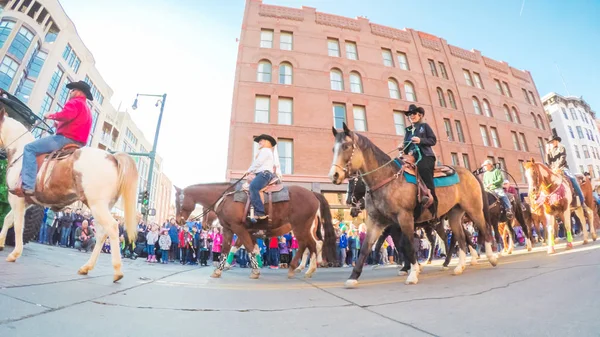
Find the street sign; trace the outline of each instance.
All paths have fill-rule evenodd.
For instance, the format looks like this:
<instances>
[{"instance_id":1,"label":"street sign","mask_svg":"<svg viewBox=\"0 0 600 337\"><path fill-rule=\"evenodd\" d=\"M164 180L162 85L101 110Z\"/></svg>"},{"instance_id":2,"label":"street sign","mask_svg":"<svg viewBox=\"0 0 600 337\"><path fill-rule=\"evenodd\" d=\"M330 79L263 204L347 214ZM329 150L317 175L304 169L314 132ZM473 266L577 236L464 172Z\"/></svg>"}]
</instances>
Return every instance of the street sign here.
<instances>
[{"instance_id":1,"label":"street sign","mask_svg":"<svg viewBox=\"0 0 600 337\"><path fill-rule=\"evenodd\" d=\"M156 214L156 209L149 209L148 214L148 216L155 216Z\"/></svg>"}]
</instances>

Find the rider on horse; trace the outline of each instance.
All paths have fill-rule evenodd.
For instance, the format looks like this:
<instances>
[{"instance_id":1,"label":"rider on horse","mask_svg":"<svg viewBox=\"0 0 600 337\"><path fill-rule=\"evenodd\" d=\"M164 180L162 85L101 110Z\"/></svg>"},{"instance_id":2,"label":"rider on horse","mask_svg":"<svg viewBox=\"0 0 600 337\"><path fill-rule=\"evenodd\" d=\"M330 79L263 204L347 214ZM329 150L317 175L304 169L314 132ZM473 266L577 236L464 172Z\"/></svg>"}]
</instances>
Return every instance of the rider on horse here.
<instances>
[{"instance_id":1,"label":"rider on horse","mask_svg":"<svg viewBox=\"0 0 600 337\"><path fill-rule=\"evenodd\" d=\"M566 150L564 146L559 143L563 140L555 133L552 138L547 142L548 146L547 150L546 159L547 162L552 171L562 171L566 177L568 177L574 187L575 191L579 198L582 206L585 206L583 194L575 176L569 171L567 162L566 157Z\"/></svg>"},{"instance_id":2,"label":"rider on horse","mask_svg":"<svg viewBox=\"0 0 600 337\"><path fill-rule=\"evenodd\" d=\"M508 197L504 191L503 186L504 178L501 171L493 165L492 160L486 159L482 165L482 166L486 171L483 176L483 183L486 190L495 193L499 197L503 204L506 211L506 216L510 221L513 217L512 207Z\"/></svg>"},{"instance_id":3,"label":"rider on horse","mask_svg":"<svg viewBox=\"0 0 600 337\"><path fill-rule=\"evenodd\" d=\"M252 205L254 209L255 217L250 220L254 221L267 219L269 215L265 215L265 211L263 202L260 196L260 190L267 186L276 175L279 165L279 159L275 152L276 152L276 141L271 135L262 134L253 140L259 144L259 150L251 166L247 171L247 174L255 174L255 177L251 181L249 186L250 198Z\"/></svg>"},{"instance_id":4,"label":"rider on horse","mask_svg":"<svg viewBox=\"0 0 600 337\"><path fill-rule=\"evenodd\" d=\"M435 191L433 177L436 158L434 153L431 147L436 145L437 141L436 135L430 126L426 123L422 121L425 113L424 108L411 104L405 113L408 117L412 125L406 128L403 145L404 153L413 155L417 161L416 164L419 175L429 190L434 200L432 200L427 196L423 196L421 202L425 208L428 208L435 217L437 209L438 200Z\"/></svg>"},{"instance_id":5,"label":"rider on horse","mask_svg":"<svg viewBox=\"0 0 600 337\"><path fill-rule=\"evenodd\" d=\"M92 123L92 116L86 101L86 98L92 101L93 97L90 86L85 81L79 81L70 83L65 86L70 90L69 100L60 112L45 115L44 118L56 121L56 134L35 140L24 147L23 160L23 165L21 173L23 194L27 196L33 196L35 191L36 177L38 168L36 158L39 154L50 153L60 149L69 144L77 144L84 147L87 142L90 134Z\"/></svg>"}]
</instances>

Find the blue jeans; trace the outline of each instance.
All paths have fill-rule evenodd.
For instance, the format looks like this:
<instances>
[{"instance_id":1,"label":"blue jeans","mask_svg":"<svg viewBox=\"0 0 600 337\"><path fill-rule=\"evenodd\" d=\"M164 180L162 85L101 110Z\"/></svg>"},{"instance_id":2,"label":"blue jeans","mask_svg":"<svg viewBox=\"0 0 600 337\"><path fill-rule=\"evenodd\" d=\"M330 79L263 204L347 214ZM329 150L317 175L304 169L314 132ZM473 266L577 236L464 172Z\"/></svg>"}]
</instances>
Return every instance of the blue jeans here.
<instances>
[{"instance_id":1,"label":"blue jeans","mask_svg":"<svg viewBox=\"0 0 600 337\"><path fill-rule=\"evenodd\" d=\"M148 244L147 249L148 255L154 255L155 247L155 245L153 244Z\"/></svg>"},{"instance_id":2,"label":"blue jeans","mask_svg":"<svg viewBox=\"0 0 600 337\"><path fill-rule=\"evenodd\" d=\"M338 247L338 253L337 251L338 258L339 263L340 261L341 266L344 266L346 263L346 248Z\"/></svg>"},{"instance_id":3,"label":"blue jeans","mask_svg":"<svg viewBox=\"0 0 600 337\"><path fill-rule=\"evenodd\" d=\"M564 168L563 167L563 171L567 177L568 177L572 184L578 197L579 197L582 206L583 205L585 204L583 195L579 185L575 176L571 174L571 173L568 169Z\"/></svg>"},{"instance_id":4,"label":"blue jeans","mask_svg":"<svg viewBox=\"0 0 600 337\"><path fill-rule=\"evenodd\" d=\"M69 237L71 232L71 228L70 226L68 227L62 227L61 232L61 238L60 245L63 246L67 246Z\"/></svg>"},{"instance_id":5,"label":"blue jeans","mask_svg":"<svg viewBox=\"0 0 600 337\"><path fill-rule=\"evenodd\" d=\"M275 267L279 265L279 249L277 248L270 248L269 251L269 259L270 265Z\"/></svg>"},{"instance_id":6,"label":"blue jeans","mask_svg":"<svg viewBox=\"0 0 600 337\"><path fill-rule=\"evenodd\" d=\"M504 191L503 188L499 188L493 190L498 196L503 204L506 211L512 211L512 207L508 197Z\"/></svg>"},{"instance_id":7,"label":"blue jeans","mask_svg":"<svg viewBox=\"0 0 600 337\"><path fill-rule=\"evenodd\" d=\"M39 234L39 243L45 244L48 240L47 235L49 226L45 223L42 223Z\"/></svg>"},{"instance_id":8,"label":"blue jeans","mask_svg":"<svg viewBox=\"0 0 600 337\"><path fill-rule=\"evenodd\" d=\"M255 177L250 184L249 188L250 192L251 203L254 208L255 215L260 216L265 215L264 205L260 197L260 190L264 188L273 178L273 173L269 171L264 171L257 173Z\"/></svg>"},{"instance_id":9,"label":"blue jeans","mask_svg":"<svg viewBox=\"0 0 600 337\"><path fill-rule=\"evenodd\" d=\"M36 156L41 154L48 153L58 150L69 144L76 144L83 145L62 135L53 135L38 139L31 143L25 145L23 156L23 165L21 173L22 179L22 187L24 191L34 191L35 189L36 178L38 167L37 168Z\"/></svg>"}]
</instances>

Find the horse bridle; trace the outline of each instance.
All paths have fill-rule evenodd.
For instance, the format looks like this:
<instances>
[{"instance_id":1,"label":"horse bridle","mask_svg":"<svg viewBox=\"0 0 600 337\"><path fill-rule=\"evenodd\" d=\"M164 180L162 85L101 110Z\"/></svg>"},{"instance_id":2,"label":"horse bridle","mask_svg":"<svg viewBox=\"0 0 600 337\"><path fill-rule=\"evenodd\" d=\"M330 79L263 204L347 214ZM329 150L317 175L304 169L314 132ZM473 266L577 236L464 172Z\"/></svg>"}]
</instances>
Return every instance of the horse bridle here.
<instances>
[{"instance_id":1,"label":"horse bridle","mask_svg":"<svg viewBox=\"0 0 600 337\"><path fill-rule=\"evenodd\" d=\"M342 147L348 144L352 144L352 151L350 156L344 167L341 166L337 164L332 164L333 167L335 167L339 168L343 170L346 176L350 177L350 169L354 154L357 147L355 142L352 140L353 141L348 141L341 144L340 146Z\"/></svg>"}]
</instances>

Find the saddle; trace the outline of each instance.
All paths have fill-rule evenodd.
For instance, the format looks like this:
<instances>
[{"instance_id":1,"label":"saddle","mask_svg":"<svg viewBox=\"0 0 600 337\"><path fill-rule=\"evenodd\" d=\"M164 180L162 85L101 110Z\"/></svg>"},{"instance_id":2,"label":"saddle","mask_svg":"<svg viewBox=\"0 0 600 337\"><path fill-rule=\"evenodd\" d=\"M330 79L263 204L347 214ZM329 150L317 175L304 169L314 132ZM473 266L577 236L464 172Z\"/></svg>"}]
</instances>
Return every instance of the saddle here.
<instances>
[{"instance_id":1,"label":"saddle","mask_svg":"<svg viewBox=\"0 0 600 337\"><path fill-rule=\"evenodd\" d=\"M274 177L266 186L259 191L259 193L262 203L265 204L265 198L267 199L268 205L266 210L267 220L270 224L272 221L271 217L272 211L273 193L281 192L285 187L282 183L279 177ZM251 202L249 190L249 186L251 181L247 181L247 182L243 184L241 190L247 195L242 221L244 222L249 215Z\"/></svg>"},{"instance_id":2,"label":"saddle","mask_svg":"<svg viewBox=\"0 0 600 337\"><path fill-rule=\"evenodd\" d=\"M53 169L56 165L50 165L71 157L81 146L77 144L68 144L58 150L36 156L37 168L36 179L41 183L36 183L36 189L35 194L38 195L44 192L45 185L44 183L47 176L51 175ZM9 190L9 192L19 197L25 198L28 203L32 204L38 202L29 196L24 194L22 187L22 181L20 177L17 186L14 190Z\"/></svg>"},{"instance_id":3,"label":"saddle","mask_svg":"<svg viewBox=\"0 0 600 337\"><path fill-rule=\"evenodd\" d=\"M403 169L405 173L415 176L417 180L417 200L422 200L424 196L428 197L429 201L423 205L424 208L428 208L432 205L434 201L430 191L424 183L418 173L416 165L416 158L412 155L406 154L402 154L400 157L404 164ZM450 176L457 172L449 166L442 165L438 165L434 167L434 178L440 178Z\"/></svg>"},{"instance_id":4,"label":"saddle","mask_svg":"<svg viewBox=\"0 0 600 337\"><path fill-rule=\"evenodd\" d=\"M561 168L560 172L554 171L556 173L560 174L563 179L567 184L567 185L571 192L572 198L572 200L570 206L571 208L575 208L577 207L577 203L578 197L576 193L575 189L569 177L565 174L563 170ZM583 176L576 175L576 178L581 185L581 182L585 182L585 177Z\"/></svg>"}]
</instances>

